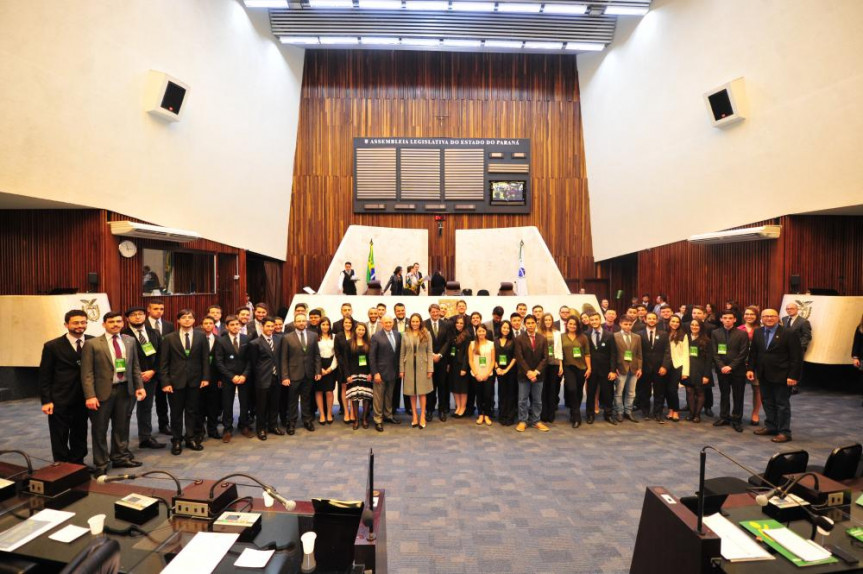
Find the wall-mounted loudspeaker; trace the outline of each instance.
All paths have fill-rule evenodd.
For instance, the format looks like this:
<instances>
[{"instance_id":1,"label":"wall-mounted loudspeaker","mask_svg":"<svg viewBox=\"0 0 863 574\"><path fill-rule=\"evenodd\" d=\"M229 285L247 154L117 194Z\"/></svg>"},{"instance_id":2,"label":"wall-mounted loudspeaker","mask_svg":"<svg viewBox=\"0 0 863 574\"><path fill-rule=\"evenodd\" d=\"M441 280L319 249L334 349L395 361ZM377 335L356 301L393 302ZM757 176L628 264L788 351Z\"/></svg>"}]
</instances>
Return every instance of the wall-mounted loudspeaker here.
<instances>
[{"instance_id":1,"label":"wall-mounted loudspeaker","mask_svg":"<svg viewBox=\"0 0 863 574\"><path fill-rule=\"evenodd\" d=\"M801 278L799 274L795 274L790 276L789 286L790 288L790 292L795 294L800 293L801 285Z\"/></svg>"},{"instance_id":2,"label":"wall-mounted loudspeaker","mask_svg":"<svg viewBox=\"0 0 863 574\"><path fill-rule=\"evenodd\" d=\"M743 78L738 78L704 94L704 99L711 117L713 127L722 127L739 122L745 119L745 96Z\"/></svg>"},{"instance_id":3,"label":"wall-mounted loudspeaker","mask_svg":"<svg viewBox=\"0 0 863 574\"><path fill-rule=\"evenodd\" d=\"M189 86L178 80L162 72L151 70L148 73L145 101L145 111L151 114L172 122L179 121L183 112L185 100L189 90Z\"/></svg>"}]
</instances>

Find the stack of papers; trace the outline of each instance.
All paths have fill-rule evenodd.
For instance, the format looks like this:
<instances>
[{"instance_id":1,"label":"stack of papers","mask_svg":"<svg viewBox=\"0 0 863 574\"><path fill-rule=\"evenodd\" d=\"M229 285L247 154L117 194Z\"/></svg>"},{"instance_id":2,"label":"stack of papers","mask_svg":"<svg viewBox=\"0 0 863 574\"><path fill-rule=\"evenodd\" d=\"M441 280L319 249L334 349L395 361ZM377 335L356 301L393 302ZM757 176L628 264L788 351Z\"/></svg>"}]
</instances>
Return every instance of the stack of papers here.
<instances>
[{"instance_id":1,"label":"stack of papers","mask_svg":"<svg viewBox=\"0 0 863 574\"><path fill-rule=\"evenodd\" d=\"M767 535L775 540L789 551L801 559L805 562L813 562L828 559L833 555L830 552L813 541L804 539L794 532L786 528L780 528L776 529L767 529L763 531Z\"/></svg>"},{"instance_id":2,"label":"stack of papers","mask_svg":"<svg viewBox=\"0 0 863 574\"><path fill-rule=\"evenodd\" d=\"M11 552L65 521L74 516L74 513L45 509L32 516L23 522L12 527L0 534L0 551Z\"/></svg>"},{"instance_id":3,"label":"stack of papers","mask_svg":"<svg viewBox=\"0 0 863 574\"><path fill-rule=\"evenodd\" d=\"M744 532L719 513L704 518L704 523L721 538L721 554L723 558L732 562L745 561L774 560L775 558Z\"/></svg>"}]
</instances>

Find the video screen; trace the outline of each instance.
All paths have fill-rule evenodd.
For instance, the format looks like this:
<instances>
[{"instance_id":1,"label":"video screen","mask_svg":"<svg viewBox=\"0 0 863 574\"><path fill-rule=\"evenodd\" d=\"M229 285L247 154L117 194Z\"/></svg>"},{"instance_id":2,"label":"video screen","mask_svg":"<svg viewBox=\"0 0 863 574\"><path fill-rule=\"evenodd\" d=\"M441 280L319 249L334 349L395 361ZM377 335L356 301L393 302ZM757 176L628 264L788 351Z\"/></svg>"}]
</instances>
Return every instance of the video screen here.
<instances>
[{"instance_id":1,"label":"video screen","mask_svg":"<svg viewBox=\"0 0 863 574\"><path fill-rule=\"evenodd\" d=\"M526 196L525 191L526 185L526 181L490 181L491 195L491 205L524 205L526 202Z\"/></svg>"}]
</instances>

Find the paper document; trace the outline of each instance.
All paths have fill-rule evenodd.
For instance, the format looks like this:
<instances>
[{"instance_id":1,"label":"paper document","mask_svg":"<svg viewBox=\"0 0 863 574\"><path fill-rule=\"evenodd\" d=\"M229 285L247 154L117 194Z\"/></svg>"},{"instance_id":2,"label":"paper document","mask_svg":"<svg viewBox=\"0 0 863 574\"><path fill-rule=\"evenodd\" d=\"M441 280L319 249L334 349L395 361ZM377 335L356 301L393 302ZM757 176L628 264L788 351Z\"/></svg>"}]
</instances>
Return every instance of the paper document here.
<instances>
[{"instance_id":1,"label":"paper document","mask_svg":"<svg viewBox=\"0 0 863 574\"><path fill-rule=\"evenodd\" d=\"M829 551L812 541L804 539L794 532L787 528L780 528L778 529L770 529L763 531L769 536L788 550L806 562L811 562L823 560L831 557L832 555Z\"/></svg>"},{"instance_id":2,"label":"paper document","mask_svg":"<svg viewBox=\"0 0 863 574\"><path fill-rule=\"evenodd\" d=\"M209 574L215 569L239 537L238 533L222 533L198 532L176 557L162 570L162 574L188 574L193 572L197 574Z\"/></svg>"},{"instance_id":3,"label":"paper document","mask_svg":"<svg viewBox=\"0 0 863 574\"><path fill-rule=\"evenodd\" d=\"M71 542L83 535L90 532L89 528L72 525L67 525L67 526L50 535L49 538L56 541L67 543Z\"/></svg>"},{"instance_id":4,"label":"paper document","mask_svg":"<svg viewBox=\"0 0 863 574\"><path fill-rule=\"evenodd\" d=\"M74 516L74 512L66 512L48 509L41 511L24 521L4 531L0 536L0 551L11 552L47 531Z\"/></svg>"},{"instance_id":5,"label":"paper document","mask_svg":"<svg viewBox=\"0 0 863 574\"><path fill-rule=\"evenodd\" d=\"M741 561L774 560L775 558L746 533L719 513L704 518L704 524L716 533L721 538L721 554L723 558L732 562Z\"/></svg>"},{"instance_id":6,"label":"paper document","mask_svg":"<svg viewBox=\"0 0 863 574\"><path fill-rule=\"evenodd\" d=\"M264 568L274 553L274 550L263 551L246 548L234 563L234 567L255 568Z\"/></svg>"}]
</instances>

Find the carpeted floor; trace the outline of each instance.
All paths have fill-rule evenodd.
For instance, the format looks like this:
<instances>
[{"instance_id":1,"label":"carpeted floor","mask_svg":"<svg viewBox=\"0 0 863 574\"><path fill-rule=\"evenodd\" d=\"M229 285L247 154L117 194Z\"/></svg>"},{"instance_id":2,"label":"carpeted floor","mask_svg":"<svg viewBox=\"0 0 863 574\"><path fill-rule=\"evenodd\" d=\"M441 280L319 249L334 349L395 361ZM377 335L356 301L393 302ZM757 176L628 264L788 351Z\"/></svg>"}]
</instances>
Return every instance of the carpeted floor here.
<instances>
[{"instance_id":1,"label":"carpeted floor","mask_svg":"<svg viewBox=\"0 0 863 574\"><path fill-rule=\"evenodd\" d=\"M300 429L295 437L272 437L266 442L238 437L229 446L209 439L201 453L186 450L181 457L171 456L168 451L138 450L134 416L131 447L146 469L164 469L186 478L216 478L231 471L249 472L272 484L290 498L330 497L348 499L362 498L365 486L366 455L371 446L376 454L376 487L387 489L388 558L390 571L399 574L426 573L523 573L628 572L646 485L661 485L682 496L696 491L699 449L708 443L761 471L771 454L780 450L807 449L813 464L822 464L833 447L863 440L860 396L806 389L792 399L794 442L779 446L752 434L750 425L740 435L728 427L714 428L709 418L699 425L646 422L611 426L601 421L572 430L562 409L550 433L516 432L513 427L475 426L473 418L430 423L425 430L411 429L409 425L387 426L384 433L362 429L355 431L340 422L310 432ZM4 432L0 448L20 448L41 459L50 459L47 423L35 399L0 403ZM708 457L708 476L746 474L718 456Z\"/></svg>"}]
</instances>

